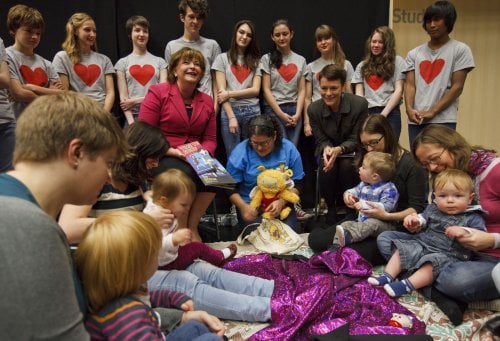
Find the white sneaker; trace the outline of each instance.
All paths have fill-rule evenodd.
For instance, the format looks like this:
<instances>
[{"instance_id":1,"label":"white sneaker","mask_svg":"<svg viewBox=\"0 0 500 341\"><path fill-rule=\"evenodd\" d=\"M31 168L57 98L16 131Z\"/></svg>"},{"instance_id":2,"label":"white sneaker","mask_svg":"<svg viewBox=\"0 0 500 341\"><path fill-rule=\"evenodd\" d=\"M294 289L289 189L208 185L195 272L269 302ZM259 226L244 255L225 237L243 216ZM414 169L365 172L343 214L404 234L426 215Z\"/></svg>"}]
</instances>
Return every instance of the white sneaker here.
<instances>
[{"instance_id":1,"label":"white sneaker","mask_svg":"<svg viewBox=\"0 0 500 341\"><path fill-rule=\"evenodd\" d=\"M337 245L340 247L344 247L345 245L345 236L343 227L341 225L337 225L335 235L333 241L333 245Z\"/></svg>"}]
</instances>

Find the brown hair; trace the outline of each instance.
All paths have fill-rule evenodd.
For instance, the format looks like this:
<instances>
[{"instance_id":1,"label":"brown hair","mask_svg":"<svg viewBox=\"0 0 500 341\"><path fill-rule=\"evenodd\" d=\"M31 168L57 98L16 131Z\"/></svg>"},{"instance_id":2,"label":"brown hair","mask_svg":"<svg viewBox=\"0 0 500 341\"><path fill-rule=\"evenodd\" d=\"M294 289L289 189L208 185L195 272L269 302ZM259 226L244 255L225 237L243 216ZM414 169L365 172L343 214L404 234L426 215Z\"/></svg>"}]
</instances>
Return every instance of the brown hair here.
<instances>
[{"instance_id":1,"label":"brown hair","mask_svg":"<svg viewBox=\"0 0 500 341\"><path fill-rule=\"evenodd\" d=\"M205 74L205 67L206 69L205 60L203 54L198 50L187 47L184 47L173 54L171 57L170 63L168 67L167 76L167 80L169 83L173 83L176 81L175 70L179 63L185 60L190 61L194 60L198 62L201 69L201 75Z\"/></svg>"},{"instance_id":2,"label":"brown hair","mask_svg":"<svg viewBox=\"0 0 500 341\"><path fill-rule=\"evenodd\" d=\"M14 158L14 164L24 161L41 162L54 160L63 156L71 140L76 139L81 140L83 149L92 157L96 157L101 152L113 147L117 148L117 161L121 160L129 149L122 130L114 117L99 104L83 94L71 91L60 94L40 96L31 103L23 112L17 122Z\"/></svg>"},{"instance_id":3,"label":"brown hair","mask_svg":"<svg viewBox=\"0 0 500 341\"><path fill-rule=\"evenodd\" d=\"M42 15L37 9L23 5L19 4L10 8L7 15L7 27L11 35L14 35L15 31L22 26L26 26L32 29L41 29L42 33L45 29L45 23Z\"/></svg>"},{"instance_id":4,"label":"brown hair","mask_svg":"<svg viewBox=\"0 0 500 341\"><path fill-rule=\"evenodd\" d=\"M457 169L451 169L449 168L444 170L437 174L434 180L433 187L434 191L442 189L447 183L451 183L453 186L459 190L468 192L469 193L474 193L474 186L471 178L468 173Z\"/></svg>"}]
</instances>

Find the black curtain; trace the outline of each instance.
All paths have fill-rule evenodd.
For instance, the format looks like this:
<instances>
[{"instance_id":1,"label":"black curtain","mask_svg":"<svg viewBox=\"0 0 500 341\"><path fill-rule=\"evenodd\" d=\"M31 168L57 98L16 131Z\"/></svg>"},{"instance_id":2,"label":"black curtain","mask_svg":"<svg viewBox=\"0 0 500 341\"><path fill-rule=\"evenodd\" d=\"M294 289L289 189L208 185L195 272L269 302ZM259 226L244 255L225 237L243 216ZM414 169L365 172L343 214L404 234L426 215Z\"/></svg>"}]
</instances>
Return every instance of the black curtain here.
<instances>
[{"instance_id":1,"label":"black curtain","mask_svg":"<svg viewBox=\"0 0 500 341\"><path fill-rule=\"evenodd\" d=\"M259 44L263 55L271 49L270 29L273 22L281 18L287 18L295 31L292 48L295 52L305 57L308 63L318 57L315 51L314 30L319 24L328 24L334 27L338 34L341 45L354 68L363 57L365 40L376 26L388 25L390 0L354 0L348 1L312 0L209 0L211 11L201 31L201 35L217 40L223 52L228 49L234 24L241 19L250 19L255 23ZM31 0L21 2L36 8L43 14L46 24L46 29L36 53L49 60L58 52L65 37L65 25L69 17L76 12L85 12L91 15L96 22L98 51L110 57L113 63L131 52L131 43L125 32L125 22L131 15L140 14L149 19L151 27L149 49L154 55L163 56L166 43L181 36L183 32L183 26L179 19L177 6L178 0L151 1L123 0L60 0L40 1ZM306 191L302 194L302 207L314 207L314 197L316 160L313 155L314 139L302 136L299 146L303 159L304 169L306 173L305 184ZM5 23L8 9L20 1L2 0L0 7L0 18ZM4 23L0 28L0 36L9 47L13 42ZM222 143L218 143L216 156L225 165L226 157ZM226 211L227 201L223 200L220 211ZM115 105L114 113L120 118L119 106Z\"/></svg>"}]
</instances>

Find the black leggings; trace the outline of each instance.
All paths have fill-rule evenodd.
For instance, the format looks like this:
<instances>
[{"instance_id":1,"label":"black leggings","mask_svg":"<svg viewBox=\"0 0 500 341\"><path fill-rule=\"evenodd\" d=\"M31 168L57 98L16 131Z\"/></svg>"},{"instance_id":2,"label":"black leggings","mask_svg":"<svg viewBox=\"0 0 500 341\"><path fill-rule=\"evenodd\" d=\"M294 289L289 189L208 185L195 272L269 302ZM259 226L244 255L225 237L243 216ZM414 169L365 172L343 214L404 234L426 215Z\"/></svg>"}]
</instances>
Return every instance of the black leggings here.
<instances>
[{"instance_id":1,"label":"black leggings","mask_svg":"<svg viewBox=\"0 0 500 341\"><path fill-rule=\"evenodd\" d=\"M332 245L335 233L336 227L337 226L333 225L325 228L317 228L311 231L308 237L308 243L312 250L316 252L321 252L326 250ZM376 238L370 237L362 241L348 245L352 249L356 250L359 254L373 265L379 265L387 263L385 260L380 254L377 247Z\"/></svg>"}]
</instances>

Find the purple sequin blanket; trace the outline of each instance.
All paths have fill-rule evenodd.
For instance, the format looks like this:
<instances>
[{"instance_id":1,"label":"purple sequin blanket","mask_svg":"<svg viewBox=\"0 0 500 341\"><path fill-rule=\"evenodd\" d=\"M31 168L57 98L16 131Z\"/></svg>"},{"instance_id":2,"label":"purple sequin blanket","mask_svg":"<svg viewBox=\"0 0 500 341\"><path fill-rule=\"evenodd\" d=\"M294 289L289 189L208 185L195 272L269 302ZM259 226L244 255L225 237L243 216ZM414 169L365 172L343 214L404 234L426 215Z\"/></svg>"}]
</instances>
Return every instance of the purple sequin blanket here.
<instances>
[{"instance_id":1,"label":"purple sequin blanket","mask_svg":"<svg viewBox=\"0 0 500 341\"><path fill-rule=\"evenodd\" d=\"M417 319L412 313L386 294L382 288L377 288L367 283L366 279L372 272L372 266L355 251L349 248L343 248L336 252L328 251L311 257L308 261L276 259L267 254L251 255L239 258L225 265L226 269L275 281L275 289L271 300L272 324L253 335L250 340L309 340L311 335L325 334L347 323L350 335L371 334L425 334L425 324ZM394 327L387 324L394 312L411 316L413 323L413 328Z\"/></svg>"}]
</instances>

